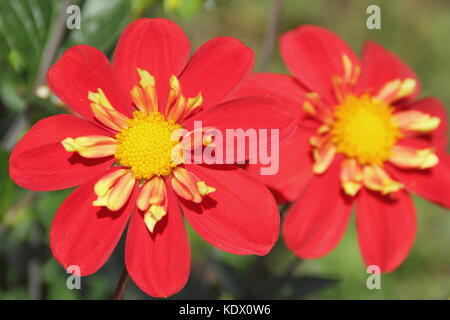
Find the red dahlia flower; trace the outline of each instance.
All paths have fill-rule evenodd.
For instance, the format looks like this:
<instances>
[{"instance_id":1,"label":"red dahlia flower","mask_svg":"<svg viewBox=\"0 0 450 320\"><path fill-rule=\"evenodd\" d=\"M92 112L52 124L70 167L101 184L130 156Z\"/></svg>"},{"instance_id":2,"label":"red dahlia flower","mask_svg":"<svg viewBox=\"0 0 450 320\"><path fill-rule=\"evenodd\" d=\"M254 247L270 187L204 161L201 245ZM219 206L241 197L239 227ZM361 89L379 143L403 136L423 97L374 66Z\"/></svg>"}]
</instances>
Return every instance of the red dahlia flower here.
<instances>
[{"instance_id":1,"label":"red dahlia flower","mask_svg":"<svg viewBox=\"0 0 450 320\"><path fill-rule=\"evenodd\" d=\"M47 80L52 91L67 104L75 115L67 114L53 116L38 122L15 147L10 158L10 174L16 183L26 188L39 191L58 190L80 185L62 204L53 220L50 235L50 244L54 256L62 266L78 265L82 275L92 274L104 264L117 244L131 216L126 239L125 264L132 279L141 289L152 296L165 297L177 292L186 284L190 267L190 250L182 214L204 239L222 250L237 254L266 254L277 240L279 219L276 203L267 188L233 165L225 167L197 165L174 161L170 153L176 143L171 139L174 131L181 128L192 130L194 120L201 120L203 125L220 129L233 128L283 128L282 136L293 130L295 119L272 99L252 97L226 101L230 94L250 74L254 59L252 51L236 39L225 37L214 38L199 48L186 65L191 45L182 30L174 23L161 19L140 19L128 26L118 42L112 67L102 52L90 46L81 45L70 48L49 71Z\"/></svg>"},{"instance_id":2,"label":"red dahlia flower","mask_svg":"<svg viewBox=\"0 0 450 320\"><path fill-rule=\"evenodd\" d=\"M330 252L342 237L349 220L352 208L356 206L358 238L363 258L367 265L377 265L385 272L392 271L402 263L412 246L416 231L415 209L408 192L416 193L445 207L450 208L450 160L446 152L447 138L447 118L444 106L435 98L415 99L419 93L419 82L415 74L398 58L375 43L369 41L364 48L361 62L344 42L331 32L315 26L304 26L283 35L281 39L281 53L286 64L294 76L266 73L253 75L236 95L261 94L265 93L283 101L297 113L300 122L299 131L280 146L280 169L277 175L259 177L276 195L278 202L295 201L287 214L283 227L283 236L288 247L298 256L304 258L318 258ZM252 172L258 167L250 166L248 171Z\"/></svg>"}]
</instances>

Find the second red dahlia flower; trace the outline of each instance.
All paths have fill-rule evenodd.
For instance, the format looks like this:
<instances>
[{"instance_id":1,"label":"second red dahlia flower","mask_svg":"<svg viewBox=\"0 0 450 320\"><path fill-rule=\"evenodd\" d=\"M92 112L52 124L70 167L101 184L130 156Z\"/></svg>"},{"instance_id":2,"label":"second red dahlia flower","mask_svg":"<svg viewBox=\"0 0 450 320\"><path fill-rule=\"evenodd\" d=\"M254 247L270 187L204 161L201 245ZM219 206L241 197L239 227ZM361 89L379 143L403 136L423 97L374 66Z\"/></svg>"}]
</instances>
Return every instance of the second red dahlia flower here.
<instances>
[{"instance_id":1,"label":"second red dahlia flower","mask_svg":"<svg viewBox=\"0 0 450 320\"><path fill-rule=\"evenodd\" d=\"M447 152L447 115L441 102L433 97L416 100L419 93L419 81L414 73L394 55L373 42L366 43L361 62L346 44L334 34L320 27L304 26L284 34L281 40L281 54L293 76L266 73L253 75L236 95L263 94L279 98L297 114L300 124L298 132L280 147L280 172L273 176L258 176L258 166L250 166L248 172L255 172L259 179L270 187L280 202L295 201L287 214L283 227L283 236L288 247L298 256L304 258L318 258L330 252L337 244L346 229L352 209L356 207L359 244L366 265L378 265L382 271L392 271L404 260L413 244L416 231L415 208L408 192L413 192L446 207L450 208L450 160Z\"/></svg>"}]
</instances>

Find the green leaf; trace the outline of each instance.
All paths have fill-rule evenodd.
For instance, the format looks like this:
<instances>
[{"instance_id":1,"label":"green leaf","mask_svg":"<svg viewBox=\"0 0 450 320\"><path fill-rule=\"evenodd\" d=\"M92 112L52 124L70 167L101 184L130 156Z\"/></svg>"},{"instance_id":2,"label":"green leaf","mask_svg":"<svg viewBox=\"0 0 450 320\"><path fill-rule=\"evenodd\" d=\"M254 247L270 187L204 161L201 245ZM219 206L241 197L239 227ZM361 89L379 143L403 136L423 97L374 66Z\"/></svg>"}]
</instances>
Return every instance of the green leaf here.
<instances>
[{"instance_id":1,"label":"green leaf","mask_svg":"<svg viewBox=\"0 0 450 320\"><path fill-rule=\"evenodd\" d=\"M143 16L145 11L151 6L154 4L155 0L131 0L131 11L133 19Z\"/></svg>"},{"instance_id":2,"label":"green leaf","mask_svg":"<svg viewBox=\"0 0 450 320\"><path fill-rule=\"evenodd\" d=\"M9 208L12 202L15 186L14 182L10 179L9 175L8 166L9 152L3 149L0 149L0 221L3 220L4 216Z\"/></svg>"},{"instance_id":3,"label":"green leaf","mask_svg":"<svg viewBox=\"0 0 450 320\"><path fill-rule=\"evenodd\" d=\"M179 0L179 5L177 9L178 14L184 19L186 20L190 19L201 9L203 1L201 0Z\"/></svg>"},{"instance_id":4,"label":"green leaf","mask_svg":"<svg viewBox=\"0 0 450 320\"><path fill-rule=\"evenodd\" d=\"M0 30L8 45L10 51L9 56L9 60L12 66L16 71L20 70L24 67L27 77L27 83L32 84L36 76L41 56L47 40L51 24L52 26L58 8L61 2L56 0L41 0L37 1L29 0L2 0L0 3Z\"/></svg>"},{"instance_id":5,"label":"green leaf","mask_svg":"<svg viewBox=\"0 0 450 320\"><path fill-rule=\"evenodd\" d=\"M95 47L103 51L108 51L113 45L123 29L129 21L131 16L131 5L129 1L115 0L104 1L92 0L86 0L81 9L81 20L80 29L75 29L70 31L64 47L66 49L77 44L87 44Z\"/></svg>"},{"instance_id":6,"label":"green leaf","mask_svg":"<svg viewBox=\"0 0 450 320\"><path fill-rule=\"evenodd\" d=\"M35 205L37 216L39 220L46 230L49 235L51 223L55 214L57 210L61 204L74 189L67 189L65 190L61 190L41 193L40 196Z\"/></svg>"},{"instance_id":7,"label":"green leaf","mask_svg":"<svg viewBox=\"0 0 450 320\"><path fill-rule=\"evenodd\" d=\"M219 283L221 284L221 289L229 295L235 298L242 298L243 293L246 289L246 279L247 275L240 270L221 260L216 257L211 256L210 263L210 268L215 274Z\"/></svg>"},{"instance_id":8,"label":"green leaf","mask_svg":"<svg viewBox=\"0 0 450 320\"><path fill-rule=\"evenodd\" d=\"M168 12L176 10L179 6L180 0L164 0L163 2L163 6L164 10Z\"/></svg>"},{"instance_id":9,"label":"green leaf","mask_svg":"<svg viewBox=\"0 0 450 320\"><path fill-rule=\"evenodd\" d=\"M24 58L19 51L15 50L10 50L8 56L8 60L14 70L14 71L19 73L25 70L26 66L26 64Z\"/></svg>"},{"instance_id":10,"label":"green leaf","mask_svg":"<svg viewBox=\"0 0 450 320\"><path fill-rule=\"evenodd\" d=\"M197 13L201 8L203 0L164 0L163 7L166 12L175 12L179 14L183 19L187 20L193 17L195 13Z\"/></svg>"},{"instance_id":11,"label":"green leaf","mask_svg":"<svg viewBox=\"0 0 450 320\"><path fill-rule=\"evenodd\" d=\"M280 289L280 297L277 298L286 299L299 299L304 298L315 293L331 287L337 284L339 280L319 277L307 276L302 276L289 279L285 286Z\"/></svg>"},{"instance_id":12,"label":"green leaf","mask_svg":"<svg viewBox=\"0 0 450 320\"><path fill-rule=\"evenodd\" d=\"M5 73L0 73L0 76L2 80L0 83L0 98L5 106L12 111L19 112L25 109L26 105L26 102L23 96L19 95L17 89L19 84Z\"/></svg>"},{"instance_id":13,"label":"green leaf","mask_svg":"<svg viewBox=\"0 0 450 320\"><path fill-rule=\"evenodd\" d=\"M52 258L47 260L42 269L42 276L47 286L47 298L51 300L55 299L62 300L72 300L80 298L80 290L75 289L71 290L67 288L67 280L70 274L66 273L64 269ZM83 281L81 287L83 290Z\"/></svg>"}]
</instances>

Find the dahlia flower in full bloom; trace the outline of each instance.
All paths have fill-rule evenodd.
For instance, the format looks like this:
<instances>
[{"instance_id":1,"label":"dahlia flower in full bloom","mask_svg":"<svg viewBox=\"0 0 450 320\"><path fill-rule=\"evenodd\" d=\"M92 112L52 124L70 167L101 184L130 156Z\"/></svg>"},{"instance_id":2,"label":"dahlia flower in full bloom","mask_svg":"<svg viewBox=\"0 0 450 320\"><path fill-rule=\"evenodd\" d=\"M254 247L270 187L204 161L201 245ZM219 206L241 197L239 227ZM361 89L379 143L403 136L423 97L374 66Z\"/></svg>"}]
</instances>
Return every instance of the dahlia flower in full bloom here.
<instances>
[{"instance_id":1,"label":"dahlia flower in full bloom","mask_svg":"<svg viewBox=\"0 0 450 320\"><path fill-rule=\"evenodd\" d=\"M251 72L254 59L252 51L236 39L225 37L212 39L199 48L187 63L191 46L184 33L176 24L164 19L138 19L125 29L116 48L112 66L102 52L90 46L80 45L68 49L49 71L47 81L52 91L67 104L73 114L61 114L44 119L35 124L15 147L10 158L10 175L16 183L31 190L44 191L63 189L79 186L62 204L54 217L50 234L50 244L54 257L65 267L77 264L83 276L92 274L104 264L117 244L129 220L125 252L126 267L132 279L144 291L152 296L165 297L178 292L187 282L190 266L190 249L182 212L196 232L207 241L225 251L237 254L266 254L278 238L279 216L275 201L266 187L233 164L208 166L183 162L183 153L186 149L179 150L179 162L173 155L177 142L172 136L178 128L192 134L194 120L201 120L203 126L220 130L231 128L279 129L281 138L295 131L295 118L272 98L250 97L230 100L229 96ZM212 142L206 139L190 144L193 149Z\"/></svg>"},{"instance_id":2,"label":"dahlia flower in full bloom","mask_svg":"<svg viewBox=\"0 0 450 320\"><path fill-rule=\"evenodd\" d=\"M384 273L394 270L404 260L412 246L416 231L415 209L409 193L415 193L445 207L450 208L450 162L447 152L447 116L443 104L435 98L416 99L419 93L419 81L414 73L399 59L376 43L370 42L366 44L360 61L346 44L332 32L316 26L302 26L283 35L280 42L282 57L293 76L267 73L254 74L235 95L264 94L279 98L296 113L300 123L298 132L280 147L280 169L277 175L259 177L276 195L278 202L295 201L288 212L283 225L283 237L288 247L298 256L304 258L318 258L328 253L335 247L345 231L353 207L356 207L356 220L360 249L366 265L378 265ZM258 168L254 165L248 167L249 173Z\"/></svg>"}]
</instances>

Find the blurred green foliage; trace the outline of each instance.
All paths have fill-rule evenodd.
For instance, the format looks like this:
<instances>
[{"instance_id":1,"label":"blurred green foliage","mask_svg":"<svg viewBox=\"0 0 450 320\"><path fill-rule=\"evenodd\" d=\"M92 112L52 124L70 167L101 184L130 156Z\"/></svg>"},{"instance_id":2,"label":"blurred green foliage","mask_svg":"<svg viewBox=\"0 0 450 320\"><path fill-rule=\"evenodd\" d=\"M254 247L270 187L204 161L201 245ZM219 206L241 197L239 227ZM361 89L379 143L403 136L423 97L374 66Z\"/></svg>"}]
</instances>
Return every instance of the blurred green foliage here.
<instances>
[{"instance_id":1,"label":"blurred green foliage","mask_svg":"<svg viewBox=\"0 0 450 320\"><path fill-rule=\"evenodd\" d=\"M63 111L54 97L35 94L36 85L40 85L39 73L44 51L54 30L63 0L1 0L0 5L0 288L0 299L99 299L110 298L123 267L123 240L105 266L96 274L82 279L82 290L68 290L66 286L67 274L50 255L48 236L53 214L71 190L36 193L17 187L8 176L9 149L32 124L43 117ZM366 286L367 274L359 254L354 222L349 227L346 235L337 248L328 256L318 260L300 261L279 242L267 257L237 256L225 253L210 246L189 229L192 251L192 272L188 285L176 298L194 299L199 298L258 298L377 299L448 299L450 295L450 261L448 253L450 245L450 218L447 211L424 200L416 198L419 226L416 243L408 258L397 271L382 276L382 290L368 290ZM434 95L450 105L449 77L450 63L449 56L450 2L445 0L340 0L285 0L278 35L302 24L315 24L334 30L359 53L365 40L373 39L398 55L416 71L422 83L423 95ZM267 25L273 2L269 0L76 0L68 2L81 6L81 29L66 32L54 55L54 60L68 47L81 43L93 45L110 55L121 31L131 20L141 17L165 17L175 21L184 29L191 41L193 50L212 37L226 35L239 38L255 51L259 67ZM366 7L371 4L381 5L382 30L367 30L366 25ZM287 73L276 47L270 65L270 71ZM131 283L125 298L134 299L149 298Z\"/></svg>"},{"instance_id":2,"label":"blurred green foliage","mask_svg":"<svg viewBox=\"0 0 450 320\"><path fill-rule=\"evenodd\" d=\"M76 44L87 44L95 47L107 53L114 45L122 30L131 19L131 1L116 0L104 1L87 0L82 3L81 9L82 17L82 27L71 31L68 36L65 43L62 47L62 51Z\"/></svg>"}]
</instances>

